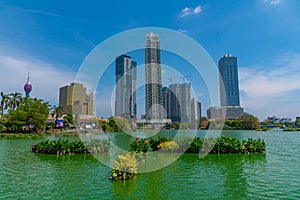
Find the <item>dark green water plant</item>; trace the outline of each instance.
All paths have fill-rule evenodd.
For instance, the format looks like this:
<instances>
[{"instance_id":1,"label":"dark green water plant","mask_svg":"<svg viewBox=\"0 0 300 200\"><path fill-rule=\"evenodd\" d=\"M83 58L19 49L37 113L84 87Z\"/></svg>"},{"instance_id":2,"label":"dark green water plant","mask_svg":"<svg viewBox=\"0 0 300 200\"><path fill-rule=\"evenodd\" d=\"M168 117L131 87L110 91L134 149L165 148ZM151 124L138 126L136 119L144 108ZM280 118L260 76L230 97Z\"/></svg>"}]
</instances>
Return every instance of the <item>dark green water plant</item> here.
<instances>
[{"instance_id":1,"label":"dark green water plant","mask_svg":"<svg viewBox=\"0 0 300 200\"><path fill-rule=\"evenodd\" d=\"M223 136L219 138L203 138L197 137L193 138L183 137L174 139L179 146L174 149L164 148L164 152L198 153L221 154L238 154L261 153L265 153L266 147L266 143L261 139L250 139L241 141L234 138L226 137ZM151 139L149 143L151 147L154 151L158 150L164 147L166 143L172 141L172 139L168 138L161 137L161 136L155 139Z\"/></svg>"},{"instance_id":2,"label":"dark green water plant","mask_svg":"<svg viewBox=\"0 0 300 200\"><path fill-rule=\"evenodd\" d=\"M65 155L66 154L93 154L104 153L108 152L110 146L110 142L107 140L96 140L96 139L84 142L81 141L81 140L70 142L67 140L61 139L57 139L59 140L45 140L38 143L32 146L32 151L36 153L51 154Z\"/></svg>"}]
</instances>

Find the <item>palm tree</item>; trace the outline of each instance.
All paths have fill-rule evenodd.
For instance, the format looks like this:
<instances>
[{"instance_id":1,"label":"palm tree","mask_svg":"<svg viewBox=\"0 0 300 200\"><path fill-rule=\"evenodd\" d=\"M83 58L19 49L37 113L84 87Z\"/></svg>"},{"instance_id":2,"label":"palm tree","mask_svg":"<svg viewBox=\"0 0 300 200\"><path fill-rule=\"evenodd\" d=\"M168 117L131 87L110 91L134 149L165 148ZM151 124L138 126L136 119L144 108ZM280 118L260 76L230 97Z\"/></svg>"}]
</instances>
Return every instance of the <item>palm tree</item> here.
<instances>
[{"instance_id":1,"label":"palm tree","mask_svg":"<svg viewBox=\"0 0 300 200\"><path fill-rule=\"evenodd\" d=\"M4 110L5 110L10 107L10 100L9 95L5 94L2 92L0 93L1 99L0 105L1 109L1 119L3 116Z\"/></svg>"},{"instance_id":2,"label":"palm tree","mask_svg":"<svg viewBox=\"0 0 300 200\"><path fill-rule=\"evenodd\" d=\"M51 109L51 113L50 113L53 118L55 115L56 119L57 119L61 117L64 113L64 111L62 107L60 106L53 106Z\"/></svg>"},{"instance_id":3,"label":"palm tree","mask_svg":"<svg viewBox=\"0 0 300 200\"><path fill-rule=\"evenodd\" d=\"M10 98L11 104L12 109L14 110L21 104L23 100L22 98L23 98L21 94L21 93L16 92L14 93L9 94Z\"/></svg>"}]
</instances>

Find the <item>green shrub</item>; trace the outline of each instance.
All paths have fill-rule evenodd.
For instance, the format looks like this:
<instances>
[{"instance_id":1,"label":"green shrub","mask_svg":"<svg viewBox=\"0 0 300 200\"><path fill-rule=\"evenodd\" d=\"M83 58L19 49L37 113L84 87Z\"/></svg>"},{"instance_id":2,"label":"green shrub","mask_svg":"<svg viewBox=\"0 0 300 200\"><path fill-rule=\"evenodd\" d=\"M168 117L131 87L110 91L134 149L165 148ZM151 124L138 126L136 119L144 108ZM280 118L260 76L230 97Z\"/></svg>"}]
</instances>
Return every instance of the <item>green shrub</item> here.
<instances>
[{"instance_id":1,"label":"green shrub","mask_svg":"<svg viewBox=\"0 0 300 200\"><path fill-rule=\"evenodd\" d=\"M66 154L91 154L104 153L108 152L110 146L110 142L107 140L94 140L88 141L84 143L83 142L79 140L80 141L69 142L68 140L60 139L58 140L45 140L32 146L32 151L36 153L53 154L63 155Z\"/></svg>"},{"instance_id":2,"label":"green shrub","mask_svg":"<svg viewBox=\"0 0 300 200\"><path fill-rule=\"evenodd\" d=\"M171 141L171 138L167 137L159 136L156 138L151 138L151 140L149 141L151 149L154 151L159 150L158 146L159 146L160 143L165 142Z\"/></svg>"},{"instance_id":3,"label":"green shrub","mask_svg":"<svg viewBox=\"0 0 300 200\"><path fill-rule=\"evenodd\" d=\"M128 151L132 152L139 153L143 152L141 153L146 153L149 149L150 146L148 140L144 139L135 138L137 139L133 141L130 144L130 150Z\"/></svg>"},{"instance_id":4,"label":"green shrub","mask_svg":"<svg viewBox=\"0 0 300 200\"><path fill-rule=\"evenodd\" d=\"M157 148L164 152L177 152L179 148L179 144L178 146L177 142L173 141L164 141L166 142L161 142L158 146Z\"/></svg>"}]
</instances>

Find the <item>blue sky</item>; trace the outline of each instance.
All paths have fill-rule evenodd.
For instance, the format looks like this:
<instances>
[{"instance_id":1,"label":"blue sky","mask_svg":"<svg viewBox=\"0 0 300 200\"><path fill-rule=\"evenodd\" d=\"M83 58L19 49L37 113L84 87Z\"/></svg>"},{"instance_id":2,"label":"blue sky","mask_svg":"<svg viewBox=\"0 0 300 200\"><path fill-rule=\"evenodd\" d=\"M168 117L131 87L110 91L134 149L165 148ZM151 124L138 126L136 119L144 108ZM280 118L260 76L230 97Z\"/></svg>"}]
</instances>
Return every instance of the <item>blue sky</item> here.
<instances>
[{"instance_id":1,"label":"blue sky","mask_svg":"<svg viewBox=\"0 0 300 200\"><path fill-rule=\"evenodd\" d=\"M126 30L144 27L161 27L179 31L194 39L205 49L215 62L226 53L230 53L238 58L241 99L241 105L248 112L262 119L272 115L291 117L300 116L300 36L300 1L294 0L226 0L222 1L212 0L203 1L197 0L160 1L156 0L150 1L74 1L41 0L24 1L2 0L0 4L0 91L9 92L18 91L23 93L22 87L25 83L28 69L31 71L31 81L33 85L32 96L45 99L54 104L58 104L58 92L60 87L74 81L76 74L85 58L99 43L112 36ZM111 113L108 103L105 99L98 98L97 105L97 116L109 117ZM203 114L209 105L205 88L196 88L196 94L199 100L203 102ZM143 64L143 52L130 55L140 64ZM112 93L110 84L98 86L108 95ZM114 81L113 65L107 72L107 77ZM168 65L172 65L172 61L168 59L161 59ZM143 113L142 104L138 114ZM186 78L192 83L194 78ZM186 71L188 76L193 71Z\"/></svg>"}]
</instances>

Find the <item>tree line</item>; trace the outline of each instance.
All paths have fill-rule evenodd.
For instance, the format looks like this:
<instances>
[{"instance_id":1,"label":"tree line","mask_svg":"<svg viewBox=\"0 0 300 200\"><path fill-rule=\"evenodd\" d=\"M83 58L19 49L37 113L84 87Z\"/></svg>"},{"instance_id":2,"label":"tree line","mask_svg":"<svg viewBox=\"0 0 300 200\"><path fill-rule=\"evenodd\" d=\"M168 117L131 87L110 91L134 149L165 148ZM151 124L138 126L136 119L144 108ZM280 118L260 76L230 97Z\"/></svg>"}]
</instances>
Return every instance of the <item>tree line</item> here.
<instances>
[{"instance_id":1,"label":"tree line","mask_svg":"<svg viewBox=\"0 0 300 200\"><path fill-rule=\"evenodd\" d=\"M0 94L0 128L0 132L4 131L7 132L22 132L26 131L28 132L32 132L40 130L46 130L54 127L54 124L47 122L49 115L57 119L63 116L64 112L61 106L53 106L48 102L42 99L34 98L29 98L23 97L19 92L6 94L2 92ZM74 123L72 115L66 115L65 119L67 123Z\"/></svg>"}]
</instances>

